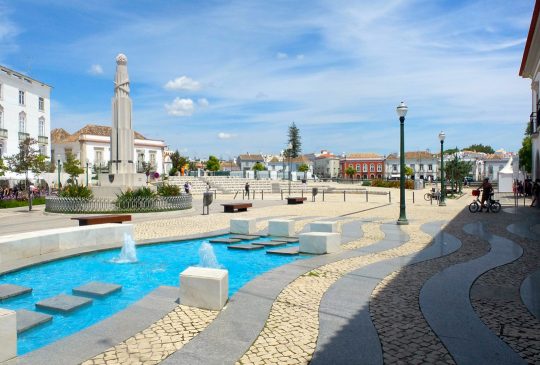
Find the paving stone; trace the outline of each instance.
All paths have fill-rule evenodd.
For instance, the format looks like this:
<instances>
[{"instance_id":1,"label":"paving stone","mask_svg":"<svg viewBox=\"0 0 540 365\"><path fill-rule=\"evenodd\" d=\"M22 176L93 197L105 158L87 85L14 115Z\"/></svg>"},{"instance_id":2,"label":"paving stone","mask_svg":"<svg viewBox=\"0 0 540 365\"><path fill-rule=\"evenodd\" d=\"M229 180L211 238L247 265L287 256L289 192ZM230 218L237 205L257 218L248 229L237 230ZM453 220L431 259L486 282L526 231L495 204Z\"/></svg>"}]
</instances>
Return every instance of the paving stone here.
<instances>
[{"instance_id":1,"label":"paving stone","mask_svg":"<svg viewBox=\"0 0 540 365\"><path fill-rule=\"evenodd\" d=\"M285 248L272 250L267 250L266 252L267 254L284 255L299 255L299 247L289 247Z\"/></svg>"},{"instance_id":2,"label":"paving stone","mask_svg":"<svg viewBox=\"0 0 540 365\"><path fill-rule=\"evenodd\" d=\"M91 304L93 301L92 299L81 297L62 294L36 303L36 308L65 313L68 313L76 310L84 306Z\"/></svg>"},{"instance_id":3,"label":"paving stone","mask_svg":"<svg viewBox=\"0 0 540 365\"><path fill-rule=\"evenodd\" d=\"M118 291L122 289L122 286L115 284L106 283L100 282L90 282L86 284L72 289L74 295L78 295L100 297L104 297Z\"/></svg>"},{"instance_id":4,"label":"paving stone","mask_svg":"<svg viewBox=\"0 0 540 365\"><path fill-rule=\"evenodd\" d=\"M263 249L264 247L264 246L248 244L241 244L237 245L230 245L227 247L228 249L239 250L256 250Z\"/></svg>"},{"instance_id":5,"label":"paving stone","mask_svg":"<svg viewBox=\"0 0 540 365\"><path fill-rule=\"evenodd\" d=\"M280 242L295 243L299 242L299 238L297 237L279 237L277 238L273 238L272 241L276 242Z\"/></svg>"},{"instance_id":6,"label":"paving stone","mask_svg":"<svg viewBox=\"0 0 540 365\"><path fill-rule=\"evenodd\" d=\"M17 285L9 284L0 284L0 301L3 300L17 296L25 294L32 292L32 288Z\"/></svg>"},{"instance_id":7,"label":"paving stone","mask_svg":"<svg viewBox=\"0 0 540 365\"><path fill-rule=\"evenodd\" d=\"M17 333L19 334L24 332L44 323L51 321L54 318L50 315L47 314L21 309L16 311Z\"/></svg>"},{"instance_id":8,"label":"paving stone","mask_svg":"<svg viewBox=\"0 0 540 365\"><path fill-rule=\"evenodd\" d=\"M219 244L226 244L237 243L241 241L241 239L219 238L221 239L213 239L209 241L210 243Z\"/></svg>"},{"instance_id":9,"label":"paving stone","mask_svg":"<svg viewBox=\"0 0 540 365\"><path fill-rule=\"evenodd\" d=\"M230 238L232 239L249 240L259 239L262 236L256 235L231 235Z\"/></svg>"},{"instance_id":10,"label":"paving stone","mask_svg":"<svg viewBox=\"0 0 540 365\"><path fill-rule=\"evenodd\" d=\"M288 244L287 242L277 241L258 241L251 244L256 245L258 245L266 247L276 247L283 246Z\"/></svg>"}]
</instances>

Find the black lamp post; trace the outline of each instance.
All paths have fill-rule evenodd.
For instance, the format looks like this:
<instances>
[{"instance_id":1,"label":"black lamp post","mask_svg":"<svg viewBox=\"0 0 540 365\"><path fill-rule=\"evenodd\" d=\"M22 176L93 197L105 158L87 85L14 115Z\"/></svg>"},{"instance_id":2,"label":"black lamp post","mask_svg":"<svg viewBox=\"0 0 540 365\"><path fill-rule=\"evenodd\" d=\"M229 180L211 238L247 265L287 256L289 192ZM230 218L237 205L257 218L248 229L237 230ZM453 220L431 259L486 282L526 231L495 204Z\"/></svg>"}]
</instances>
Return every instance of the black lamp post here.
<instances>
[{"instance_id":1,"label":"black lamp post","mask_svg":"<svg viewBox=\"0 0 540 365\"><path fill-rule=\"evenodd\" d=\"M446 206L445 199L446 190L445 186L444 167L444 159L443 154L444 150L443 148L445 136L445 134L442 130L439 134L439 138L441 146L441 162L440 166L441 178L441 194L439 202L439 206Z\"/></svg>"},{"instance_id":2,"label":"black lamp post","mask_svg":"<svg viewBox=\"0 0 540 365\"><path fill-rule=\"evenodd\" d=\"M398 225L408 225L408 221L406 216L405 193L405 163L404 140L404 125L405 117L407 113L408 109L404 102L401 102L399 106L396 109L400 122L400 214L399 218L397 222Z\"/></svg>"},{"instance_id":3,"label":"black lamp post","mask_svg":"<svg viewBox=\"0 0 540 365\"><path fill-rule=\"evenodd\" d=\"M61 185L60 178L61 180L61 162L60 155L56 156L58 157L58 162L57 166L58 172L58 190L60 189Z\"/></svg>"},{"instance_id":4,"label":"black lamp post","mask_svg":"<svg viewBox=\"0 0 540 365\"><path fill-rule=\"evenodd\" d=\"M293 147L291 142L289 142L288 147L287 153L289 165L289 176L288 193L289 197L291 193L291 191L292 171L290 170L292 169L291 164L291 157L292 149Z\"/></svg>"}]
</instances>

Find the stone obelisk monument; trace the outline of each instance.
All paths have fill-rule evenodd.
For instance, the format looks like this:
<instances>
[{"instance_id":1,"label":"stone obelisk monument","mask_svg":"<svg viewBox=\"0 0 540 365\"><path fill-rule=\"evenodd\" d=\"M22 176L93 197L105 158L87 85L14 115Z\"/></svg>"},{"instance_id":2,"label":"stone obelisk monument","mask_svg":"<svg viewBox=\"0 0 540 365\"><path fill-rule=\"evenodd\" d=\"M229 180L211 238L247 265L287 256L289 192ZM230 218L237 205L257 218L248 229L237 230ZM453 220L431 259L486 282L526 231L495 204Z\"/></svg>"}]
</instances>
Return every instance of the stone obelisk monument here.
<instances>
[{"instance_id":1,"label":"stone obelisk monument","mask_svg":"<svg viewBox=\"0 0 540 365\"><path fill-rule=\"evenodd\" d=\"M126 188L144 185L145 174L136 174L136 169L134 147L134 133L132 125L132 102L130 96L130 83L127 68L127 57L123 54L119 54L116 58L116 71L114 85L114 95L112 99L112 125L110 145L110 167L108 176L103 176L101 180L101 187L107 187Z\"/></svg>"},{"instance_id":2,"label":"stone obelisk monument","mask_svg":"<svg viewBox=\"0 0 540 365\"><path fill-rule=\"evenodd\" d=\"M136 171L134 161L134 132L132 126L132 104L130 96L130 83L127 68L127 57L123 54L119 54L116 58L117 65L115 78L114 95L112 99L112 121L111 144L111 173L116 175L123 174L134 174Z\"/></svg>"}]
</instances>

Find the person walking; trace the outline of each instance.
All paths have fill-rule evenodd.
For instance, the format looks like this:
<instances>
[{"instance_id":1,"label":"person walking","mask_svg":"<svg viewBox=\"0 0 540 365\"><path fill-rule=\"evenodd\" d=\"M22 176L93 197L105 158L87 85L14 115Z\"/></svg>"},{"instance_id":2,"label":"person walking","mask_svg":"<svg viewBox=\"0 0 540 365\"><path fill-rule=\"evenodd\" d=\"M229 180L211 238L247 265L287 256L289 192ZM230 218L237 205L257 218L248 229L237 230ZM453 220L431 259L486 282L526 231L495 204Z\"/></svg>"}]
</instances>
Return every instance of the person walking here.
<instances>
[{"instance_id":1,"label":"person walking","mask_svg":"<svg viewBox=\"0 0 540 365\"><path fill-rule=\"evenodd\" d=\"M485 202L488 201L493 190L492 184L489 182L489 178L485 178L483 182L481 187L482 189L481 203L481 207L480 211L481 213L484 207L486 208L486 212L489 212L489 208L485 206Z\"/></svg>"},{"instance_id":2,"label":"person walking","mask_svg":"<svg viewBox=\"0 0 540 365\"><path fill-rule=\"evenodd\" d=\"M250 187L249 182L246 182L245 187L245 194L247 195L248 201L250 198Z\"/></svg>"},{"instance_id":3,"label":"person walking","mask_svg":"<svg viewBox=\"0 0 540 365\"><path fill-rule=\"evenodd\" d=\"M530 207L532 207L536 205L537 206L539 205L540 193L540 179L536 179L532 186L532 201Z\"/></svg>"}]
</instances>

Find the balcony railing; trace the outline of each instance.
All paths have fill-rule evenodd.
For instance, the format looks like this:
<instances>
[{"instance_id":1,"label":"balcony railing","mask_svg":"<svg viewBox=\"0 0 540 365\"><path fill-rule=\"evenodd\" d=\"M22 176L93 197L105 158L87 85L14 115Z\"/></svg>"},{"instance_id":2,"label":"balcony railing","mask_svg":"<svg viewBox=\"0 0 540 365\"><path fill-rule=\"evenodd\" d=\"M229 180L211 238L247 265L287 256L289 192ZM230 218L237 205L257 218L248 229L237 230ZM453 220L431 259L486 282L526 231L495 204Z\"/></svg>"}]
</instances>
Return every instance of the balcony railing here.
<instances>
[{"instance_id":1,"label":"balcony railing","mask_svg":"<svg viewBox=\"0 0 540 365\"><path fill-rule=\"evenodd\" d=\"M23 141L27 139L28 138L30 138L30 134L28 133L23 132L19 132L18 134L19 138L19 141Z\"/></svg>"},{"instance_id":2,"label":"balcony railing","mask_svg":"<svg viewBox=\"0 0 540 365\"><path fill-rule=\"evenodd\" d=\"M8 131L9 130L0 128L0 138L3 139L7 139L8 137Z\"/></svg>"},{"instance_id":3,"label":"balcony railing","mask_svg":"<svg viewBox=\"0 0 540 365\"><path fill-rule=\"evenodd\" d=\"M533 112L530 115L530 124L529 129L530 127L530 133L533 134L538 133L538 126L537 113Z\"/></svg>"},{"instance_id":4,"label":"balcony railing","mask_svg":"<svg viewBox=\"0 0 540 365\"><path fill-rule=\"evenodd\" d=\"M46 136L38 136L38 143L43 145L47 145L48 143L48 137Z\"/></svg>"}]
</instances>

